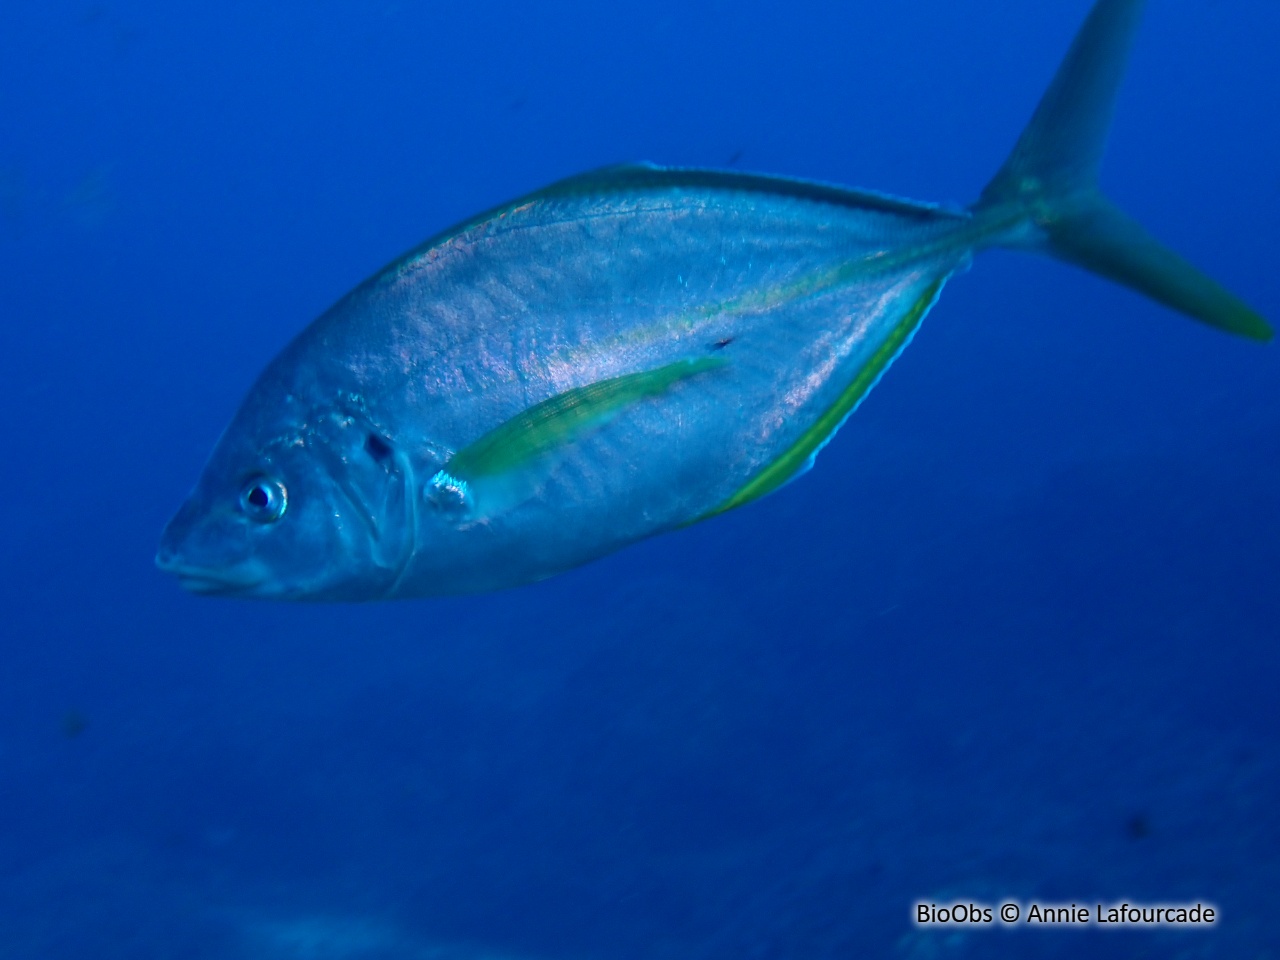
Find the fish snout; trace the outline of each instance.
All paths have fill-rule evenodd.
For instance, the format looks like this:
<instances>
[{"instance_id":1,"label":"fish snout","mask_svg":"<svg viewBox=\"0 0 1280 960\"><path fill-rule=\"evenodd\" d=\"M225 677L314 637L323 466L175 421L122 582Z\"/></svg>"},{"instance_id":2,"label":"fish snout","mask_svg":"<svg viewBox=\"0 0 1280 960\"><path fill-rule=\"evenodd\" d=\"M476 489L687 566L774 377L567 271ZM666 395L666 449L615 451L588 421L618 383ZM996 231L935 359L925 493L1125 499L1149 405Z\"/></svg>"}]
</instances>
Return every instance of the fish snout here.
<instances>
[{"instance_id":1,"label":"fish snout","mask_svg":"<svg viewBox=\"0 0 1280 960\"><path fill-rule=\"evenodd\" d=\"M227 537L227 530L213 529L197 505L187 501L165 528L155 555L155 563L158 569L177 578L184 589L198 594L221 594L250 593L267 579L268 572L260 561L247 556L238 556L237 544L230 542L239 538Z\"/></svg>"}]
</instances>

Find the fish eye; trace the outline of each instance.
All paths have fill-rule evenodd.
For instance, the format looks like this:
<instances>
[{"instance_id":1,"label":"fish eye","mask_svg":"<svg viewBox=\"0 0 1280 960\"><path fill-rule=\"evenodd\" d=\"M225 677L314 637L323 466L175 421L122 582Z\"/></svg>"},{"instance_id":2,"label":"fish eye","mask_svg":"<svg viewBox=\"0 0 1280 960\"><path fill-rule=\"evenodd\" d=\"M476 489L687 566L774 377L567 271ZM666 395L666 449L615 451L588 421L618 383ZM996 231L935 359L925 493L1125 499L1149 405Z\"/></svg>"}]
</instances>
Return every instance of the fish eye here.
<instances>
[{"instance_id":1,"label":"fish eye","mask_svg":"<svg viewBox=\"0 0 1280 960\"><path fill-rule=\"evenodd\" d=\"M265 476L258 475L249 479L242 488L239 498L240 509L251 519L260 523L271 523L277 521L284 515L287 505L287 492L283 484L276 480Z\"/></svg>"}]
</instances>

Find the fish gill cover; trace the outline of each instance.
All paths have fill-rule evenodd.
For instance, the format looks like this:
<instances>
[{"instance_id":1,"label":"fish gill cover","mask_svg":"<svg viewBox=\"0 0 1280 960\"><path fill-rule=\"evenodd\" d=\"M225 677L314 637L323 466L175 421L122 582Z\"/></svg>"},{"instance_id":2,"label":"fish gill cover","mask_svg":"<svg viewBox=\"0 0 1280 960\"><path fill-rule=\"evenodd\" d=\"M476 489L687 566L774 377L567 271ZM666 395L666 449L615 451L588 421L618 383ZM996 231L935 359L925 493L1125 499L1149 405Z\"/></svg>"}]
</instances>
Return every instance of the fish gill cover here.
<instances>
[{"instance_id":1,"label":"fish gill cover","mask_svg":"<svg viewBox=\"0 0 1280 960\"><path fill-rule=\"evenodd\" d=\"M311 318L421 238L569 173L632 158L850 183L933 200L971 201L1006 155L1090 4L1018 8L917 0L900 4L291 4L17 3L0 10L0 365L11 410L1 482L9 510L0 549L0 956L52 958L975 957L1277 952L1273 896L1280 885L1280 752L1276 674L1280 380L1274 351L1181 320L1136 296L1039 258L993 253L950 285L916 341L803 480L748 506L516 591L391 605L276 606L184 596L150 566L155 536L260 370ZM1163 240L1274 319L1280 294L1268 263L1280 201L1272 4L1226 0L1152 8L1138 37L1103 175L1106 192ZM998 929L917 924L916 904L1213 903L1222 917L1211 929Z\"/></svg>"}]
</instances>

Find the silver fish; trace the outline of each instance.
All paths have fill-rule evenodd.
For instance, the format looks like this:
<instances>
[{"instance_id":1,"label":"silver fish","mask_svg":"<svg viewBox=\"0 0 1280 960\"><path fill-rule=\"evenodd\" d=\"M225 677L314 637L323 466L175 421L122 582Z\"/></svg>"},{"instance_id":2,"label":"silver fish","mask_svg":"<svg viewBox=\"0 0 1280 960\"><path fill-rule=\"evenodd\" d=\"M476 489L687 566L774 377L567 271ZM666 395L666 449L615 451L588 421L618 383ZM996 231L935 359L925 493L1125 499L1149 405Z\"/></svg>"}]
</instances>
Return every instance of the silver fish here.
<instances>
[{"instance_id":1,"label":"silver fish","mask_svg":"<svg viewBox=\"0 0 1280 960\"><path fill-rule=\"evenodd\" d=\"M364 600L484 591L539 580L637 541L744 505L802 475L912 337L948 279L985 248L1004 247L1044 253L1107 276L1208 324L1263 341L1272 331L1253 310L1153 239L1098 192L1097 172L1142 0L1098 0L1010 158L974 204L962 210L786 178L629 164L574 177L485 213L428 241L349 293L299 335L264 371L220 440L196 487L163 534L156 562L195 592L285 599Z\"/></svg>"}]
</instances>

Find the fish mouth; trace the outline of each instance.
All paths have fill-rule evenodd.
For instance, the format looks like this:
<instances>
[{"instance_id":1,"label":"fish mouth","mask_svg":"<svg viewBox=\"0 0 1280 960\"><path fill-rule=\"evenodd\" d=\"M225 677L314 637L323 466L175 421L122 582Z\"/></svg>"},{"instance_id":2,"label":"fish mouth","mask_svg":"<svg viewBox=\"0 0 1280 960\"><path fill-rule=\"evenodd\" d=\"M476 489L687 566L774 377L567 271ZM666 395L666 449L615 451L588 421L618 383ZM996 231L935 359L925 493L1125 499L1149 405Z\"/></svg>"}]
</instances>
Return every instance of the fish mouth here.
<instances>
[{"instance_id":1,"label":"fish mouth","mask_svg":"<svg viewBox=\"0 0 1280 960\"><path fill-rule=\"evenodd\" d=\"M263 572L245 568L243 565L227 569L211 568L192 565L158 554L156 558L156 565L161 571L175 576L182 588L190 593L209 596L252 595L266 579Z\"/></svg>"}]
</instances>

